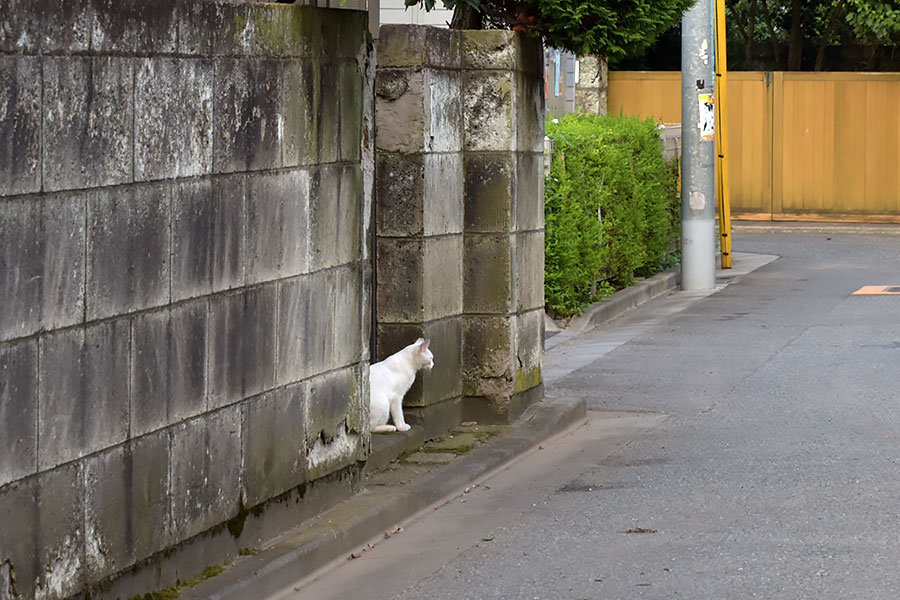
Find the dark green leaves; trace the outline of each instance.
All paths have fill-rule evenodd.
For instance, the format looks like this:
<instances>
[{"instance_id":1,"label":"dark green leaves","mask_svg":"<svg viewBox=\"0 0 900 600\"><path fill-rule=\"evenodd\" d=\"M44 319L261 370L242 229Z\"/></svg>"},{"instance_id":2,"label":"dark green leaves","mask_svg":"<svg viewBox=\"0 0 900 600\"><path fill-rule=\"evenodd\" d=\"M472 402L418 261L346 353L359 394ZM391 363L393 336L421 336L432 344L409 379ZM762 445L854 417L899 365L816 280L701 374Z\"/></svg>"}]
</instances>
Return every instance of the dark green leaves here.
<instances>
[{"instance_id":1,"label":"dark green leaves","mask_svg":"<svg viewBox=\"0 0 900 600\"><path fill-rule=\"evenodd\" d=\"M590 54L612 57L622 57L641 53L653 43L659 35L678 23L682 15L696 0L441 0L445 8L452 9L463 3L488 15L492 21L512 29L543 36L547 45L569 50L579 55ZM419 4L431 11L437 0L404 0L408 6Z\"/></svg>"}]
</instances>

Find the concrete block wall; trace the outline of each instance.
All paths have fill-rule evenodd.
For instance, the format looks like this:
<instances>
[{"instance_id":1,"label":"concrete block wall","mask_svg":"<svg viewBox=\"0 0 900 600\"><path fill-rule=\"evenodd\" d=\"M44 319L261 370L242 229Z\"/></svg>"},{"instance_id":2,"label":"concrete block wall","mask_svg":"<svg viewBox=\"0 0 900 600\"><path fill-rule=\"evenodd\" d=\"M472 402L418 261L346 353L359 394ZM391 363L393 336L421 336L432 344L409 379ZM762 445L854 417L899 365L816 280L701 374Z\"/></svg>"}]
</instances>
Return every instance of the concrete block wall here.
<instances>
[{"instance_id":1,"label":"concrete block wall","mask_svg":"<svg viewBox=\"0 0 900 600\"><path fill-rule=\"evenodd\" d=\"M507 31L463 31L462 46L464 117L464 271L463 388L466 399L466 417L481 421L515 419L529 405L542 397L544 244L543 173L544 108L543 53L540 41Z\"/></svg>"},{"instance_id":2,"label":"concrete block wall","mask_svg":"<svg viewBox=\"0 0 900 600\"><path fill-rule=\"evenodd\" d=\"M462 76L459 32L425 26L382 25L377 46L376 105L376 308L377 328L376 359L381 360L412 342L420 335L429 338L437 367L421 374L406 398L407 421L424 425L427 435L436 434L461 421L462 316L463 308L463 213Z\"/></svg>"},{"instance_id":3,"label":"concrete block wall","mask_svg":"<svg viewBox=\"0 0 900 600\"><path fill-rule=\"evenodd\" d=\"M421 376L406 398L406 411L430 433L437 433L464 420L503 421L515 418L529 404L540 398L540 369L543 333L543 64L540 44L509 32L458 32L422 26L384 25L380 31L376 84L377 164L376 213L376 279L377 359L382 359L422 335L431 336L435 359L435 370Z\"/></svg>"},{"instance_id":4,"label":"concrete block wall","mask_svg":"<svg viewBox=\"0 0 900 600\"><path fill-rule=\"evenodd\" d=\"M579 77L575 85L575 111L603 115L608 114L608 60L594 55L586 55L577 59L579 66Z\"/></svg>"},{"instance_id":5,"label":"concrete block wall","mask_svg":"<svg viewBox=\"0 0 900 600\"><path fill-rule=\"evenodd\" d=\"M93 597L130 597L136 589L122 582L128 572L147 589L169 585L256 543L264 524L251 525L271 499L293 493L298 500L321 478L348 480L369 451L367 415L371 269L367 238L372 180L371 53L365 12L270 4L125 0L8 0L0 5L0 524L0 599L64 598L90 590Z\"/></svg>"}]
</instances>

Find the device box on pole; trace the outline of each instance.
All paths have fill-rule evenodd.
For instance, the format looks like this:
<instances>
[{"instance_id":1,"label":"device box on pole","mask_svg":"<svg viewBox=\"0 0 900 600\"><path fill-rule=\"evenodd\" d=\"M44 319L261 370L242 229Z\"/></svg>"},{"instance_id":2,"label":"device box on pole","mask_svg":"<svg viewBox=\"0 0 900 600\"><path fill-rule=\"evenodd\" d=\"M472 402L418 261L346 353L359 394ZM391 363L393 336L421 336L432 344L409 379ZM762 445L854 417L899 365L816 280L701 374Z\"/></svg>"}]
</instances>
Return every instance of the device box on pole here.
<instances>
[{"instance_id":1,"label":"device box on pole","mask_svg":"<svg viewBox=\"0 0 900 600\"><path fill-rule=\"evenodd\" d=\"M713 95L714 84L711 28L712 14L709 0L701 0L684 15L682 23L682 227L681 231L682 261L682 290L714 289L715 285L715 234L714 115L715 105Z\"/></svg>"}]
</instances>

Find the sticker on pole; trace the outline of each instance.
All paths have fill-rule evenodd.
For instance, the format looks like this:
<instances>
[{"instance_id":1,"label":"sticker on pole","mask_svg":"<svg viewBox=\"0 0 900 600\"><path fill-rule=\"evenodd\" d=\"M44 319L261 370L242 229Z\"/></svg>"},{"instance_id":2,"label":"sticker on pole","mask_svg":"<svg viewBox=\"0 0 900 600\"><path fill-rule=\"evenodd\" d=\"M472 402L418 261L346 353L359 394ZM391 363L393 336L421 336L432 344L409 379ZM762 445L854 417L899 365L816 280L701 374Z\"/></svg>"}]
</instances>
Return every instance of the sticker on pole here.
<instances>
[{"instance_id":1,"label":"sticker on pole","mask_svg":"<svg viewBox=\"0 0 900 600\"><path fill-rule=\"evenodd\" d=\"M710 141L714 140L715 132L715 113L714 94L705 94L701 93L699 96L699 122L701 141Z\"/></svg>"}]
</instances>

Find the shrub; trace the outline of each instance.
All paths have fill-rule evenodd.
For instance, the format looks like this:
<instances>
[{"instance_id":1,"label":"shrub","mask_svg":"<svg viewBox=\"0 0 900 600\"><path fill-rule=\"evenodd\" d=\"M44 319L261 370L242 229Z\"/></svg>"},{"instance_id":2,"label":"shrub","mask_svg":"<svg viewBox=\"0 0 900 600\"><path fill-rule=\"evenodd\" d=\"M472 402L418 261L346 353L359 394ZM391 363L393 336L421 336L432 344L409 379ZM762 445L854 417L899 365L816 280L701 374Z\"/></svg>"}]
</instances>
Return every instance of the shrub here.
<instances>
[{"instance_id":1,"label":"shrub","mask_svg":"<svg viewBox=\"0 0 900 600\"><path fill-rule=\"evenodd\" d=\"M635 274L648 275L664 264L679 233L680 207L677 198L677 164L667 164L662 157L662 146L655 123L651 120L574 114L547 124L547 135L556 143L545 187L545 234L546 238L545 295L548 309L557 316L569 316L580 313L588 304L614 289L628 286Z\"/></svg>"}]
</instances>

